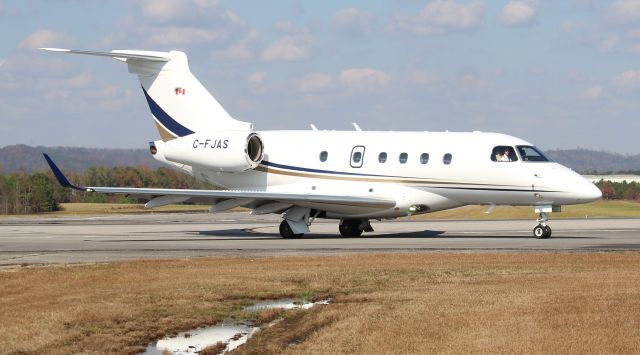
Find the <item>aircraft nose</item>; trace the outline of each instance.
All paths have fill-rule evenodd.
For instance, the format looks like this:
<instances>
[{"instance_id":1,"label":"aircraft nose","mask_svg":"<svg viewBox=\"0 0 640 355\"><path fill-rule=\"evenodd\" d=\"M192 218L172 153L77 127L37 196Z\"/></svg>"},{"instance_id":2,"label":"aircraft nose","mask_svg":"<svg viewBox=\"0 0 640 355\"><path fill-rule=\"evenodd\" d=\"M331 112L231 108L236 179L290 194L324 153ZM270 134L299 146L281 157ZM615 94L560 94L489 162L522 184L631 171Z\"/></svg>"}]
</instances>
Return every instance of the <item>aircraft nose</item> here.
<instances>
[{"instance_id":1,"label":"aircraft nose","mask_svg":"<svg viewBox=\"0 0 640 355\"><path fill-rule=\"evenodd\" d=\"M585 179L584 183L580 184L581 186L579 193L580 199L585 202L590 202L602 199L602 193L600 189L596 185Z\"/></svg>"}]
</instances>

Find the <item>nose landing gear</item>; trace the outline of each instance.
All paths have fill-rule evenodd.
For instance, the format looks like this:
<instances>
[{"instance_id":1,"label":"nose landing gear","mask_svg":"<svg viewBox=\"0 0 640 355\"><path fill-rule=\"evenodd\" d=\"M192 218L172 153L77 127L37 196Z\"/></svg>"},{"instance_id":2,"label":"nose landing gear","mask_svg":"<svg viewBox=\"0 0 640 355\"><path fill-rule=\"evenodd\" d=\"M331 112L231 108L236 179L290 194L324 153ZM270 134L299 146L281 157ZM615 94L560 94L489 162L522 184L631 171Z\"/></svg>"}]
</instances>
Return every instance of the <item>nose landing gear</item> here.
<instances>
[{"instance_id":1,"label":"nose landing gear","mask_svg":"<svg viewBox=\"0 0 640 355\"><path fill-rule=\"evenodd\" d=\"M561 206L535 206L535 212L540 214L537 220L538 224L533 230L533 234L535 238L540 239L547 239L551 237L552 231L550 227L546 224L549 218L549 213L554 212L561 212Z\"/></svg>"}]
</instances>

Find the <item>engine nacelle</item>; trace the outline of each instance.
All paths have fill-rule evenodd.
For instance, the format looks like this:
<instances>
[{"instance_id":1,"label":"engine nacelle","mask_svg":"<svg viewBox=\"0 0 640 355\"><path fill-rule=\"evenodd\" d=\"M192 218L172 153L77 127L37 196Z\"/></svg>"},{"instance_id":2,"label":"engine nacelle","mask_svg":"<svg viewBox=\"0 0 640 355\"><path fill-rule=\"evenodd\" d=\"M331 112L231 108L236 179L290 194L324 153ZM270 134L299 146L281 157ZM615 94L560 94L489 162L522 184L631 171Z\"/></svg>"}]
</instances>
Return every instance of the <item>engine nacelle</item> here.
<instances>
[{"instance_id":1,"label":"engine nacelle","mask_svg":"<svg viewBox=\"0 0 640 355\"><path fill-rule=\"evenodd\" d=\"M202 134L196 133L165 142L159 141L154 142L150 148L151 153L159 159L163 158L174 163L201 167L217 171L232 172L241 172L255 168L262 161L264 149L261 137L255 132L248 133L244 131L228 131L209 134Z\"/></svg>"}]
</instances>

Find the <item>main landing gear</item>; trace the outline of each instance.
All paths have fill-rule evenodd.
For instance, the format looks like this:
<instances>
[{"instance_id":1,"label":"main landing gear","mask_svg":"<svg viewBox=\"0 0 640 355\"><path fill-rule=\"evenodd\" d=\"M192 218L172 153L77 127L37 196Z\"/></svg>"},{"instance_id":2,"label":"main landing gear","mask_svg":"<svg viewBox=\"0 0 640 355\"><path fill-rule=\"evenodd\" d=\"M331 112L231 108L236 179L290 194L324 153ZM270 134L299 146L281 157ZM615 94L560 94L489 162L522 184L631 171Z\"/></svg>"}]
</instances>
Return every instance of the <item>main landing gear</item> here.
<instances>
[{"instance_id":1,"label":"main landing gear","mask_svg":"<svg viewBox=\"0 0 640 355\"><path fill-rule=\"evenodd\" d=\"M363 232L372 232L373 230L370 224L369 220L355 219L342 219L339 226L339 231L342 237L357 237L361 236Z\"/></svg>"},{"instance_id":2,"label":"main landing gear","mask_svg":"<svg viewBox=\"0 0 640 355\"><path fill-rule=\"evenodd\" d=\"M288 220L283 220L280 225L279 227L279 231L281 236L286 239L300 238L305 234L303 233L294 233L291 227L287 221Z\"/></svg>"},{"instance_id":3,"label":"main landing gear","mask_svg":"<svg viewBox=\"0 0 640 355\"><path fill-rule=\"evenodd\" d=\"M363 232L372 232L374 231L368 219L344 219L340 221L339 230L341 236L346 237L357 237L361 236ZM308 231L308 226L313 219L312 219L303 226L299 225L297 221L283 219L280 224L279 229L280 234L283 238L288 239L300 238L305 234L299 232L305 231L304 227L307 227L306 231Z\"/></svg>"},{"instance_id":4,"label":"main landing gear","mask_svg":"<svg viewBox=\"0 0 640 355\"><path fill-rule=\"evenodd\" d=\"M551 237L552 231L550 227L546 224L549 219L549 213L554 212L561 212L561 206L535 206L535 212L539 213L539 217L537 220L538 224L533 230L533 234L535 238L540 239L547 239Z\"/></svg>"}]
</instances>

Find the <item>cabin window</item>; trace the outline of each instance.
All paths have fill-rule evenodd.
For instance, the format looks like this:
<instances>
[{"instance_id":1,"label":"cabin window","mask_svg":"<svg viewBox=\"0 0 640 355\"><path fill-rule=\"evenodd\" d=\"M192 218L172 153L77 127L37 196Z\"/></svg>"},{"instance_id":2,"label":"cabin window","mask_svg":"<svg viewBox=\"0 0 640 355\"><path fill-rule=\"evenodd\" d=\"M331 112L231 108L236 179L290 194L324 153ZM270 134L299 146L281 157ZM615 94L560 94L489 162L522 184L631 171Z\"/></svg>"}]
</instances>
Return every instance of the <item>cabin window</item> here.
<instances>
[{"instance_id":1,"label":"cabin window","mask_svg":"<svg viewBox=\"0 0 640 355\"><path fill-rule=\"evenodd\" d=\"M387 153L385 152L381 152L378 157L379 163L385 163L387 159Z\"/></svg>"},{"instance_id":2,"label":"cabin window","mask_svg":"<svg viewBox=\"0 0 640 355\"><path fill-rule=\"evenodd\" d=\"M445 165L449 165L452 161L452 155L449 153L445 153L443 157L443 162Z\"/></svg>"},{"instance_id":3,"label":"cabin window","mask_svg":"<svg viewBox=\"0 0 640 355\"><path fill-rule=\"evenodd\" d=\"M422 153L420 156L420 163L423 164L427 164L429 160L429 154L427 153Z\"/></svg>"},{"instance_id":4,"label":"cabin window","mask_svg":"<svg viewBox=\"0 0 640 355\"><path fill-rule=\"evenodd\" d=\"M552 160L546 156L540 150L535 147L531 146L517 146L518 151L521 157L523 162L548 162Z\"/></svg>"},{"instance_id":5,"label":"cabin window","mask_svg":"<svg viewBox=\"0 0 640 355\"><path fill-rule=\"evenodd\" d=\"M320 154L319 158L321 162L325 162L327 160L328 156L328 152L326 151L322 151Z\"/></svg>"},{"instance_id":6,"label":"cabin window","mask_svg":"<svg viewBox=\"0 0 640 355\"><path fill-rule=\"evenodd\" d=\"M513 147L509 146L497 146L493 148L490 159L495 162L513 162L519 160Z\"/></svg>"},{"instance_id":7,"label":"cabin window","mask_svg":"<svg viewBox=\"0 0 640 355\"><path fill-rule=\"evenodd\" d=\"M399 161L401 164L405 164L407 162L408 158L408 154L403 152L399 156Z\"/></svg>"},{"instance_id":8,"label":"cabin window","mask_svg":"<svg viewBox=\"0 0 640 355\"><path fill-rule=\"evenodd\" d=\"M352 150L351 154L350 163L351 167L354 168L358 168L362 167L364 158L365 148L364 146L355 146Z\"/></svg>"},{"instance_id":9,"label":"cabin window","mask_svg":"<svg viewBox=\"0 0 640 355\"><path fill-rule=\"evenodd\" d=\"M362 159L362 152L356 151L358 152L354 152L352 159L353 163L358 164Z\"/></svg>"}]
</instances>

